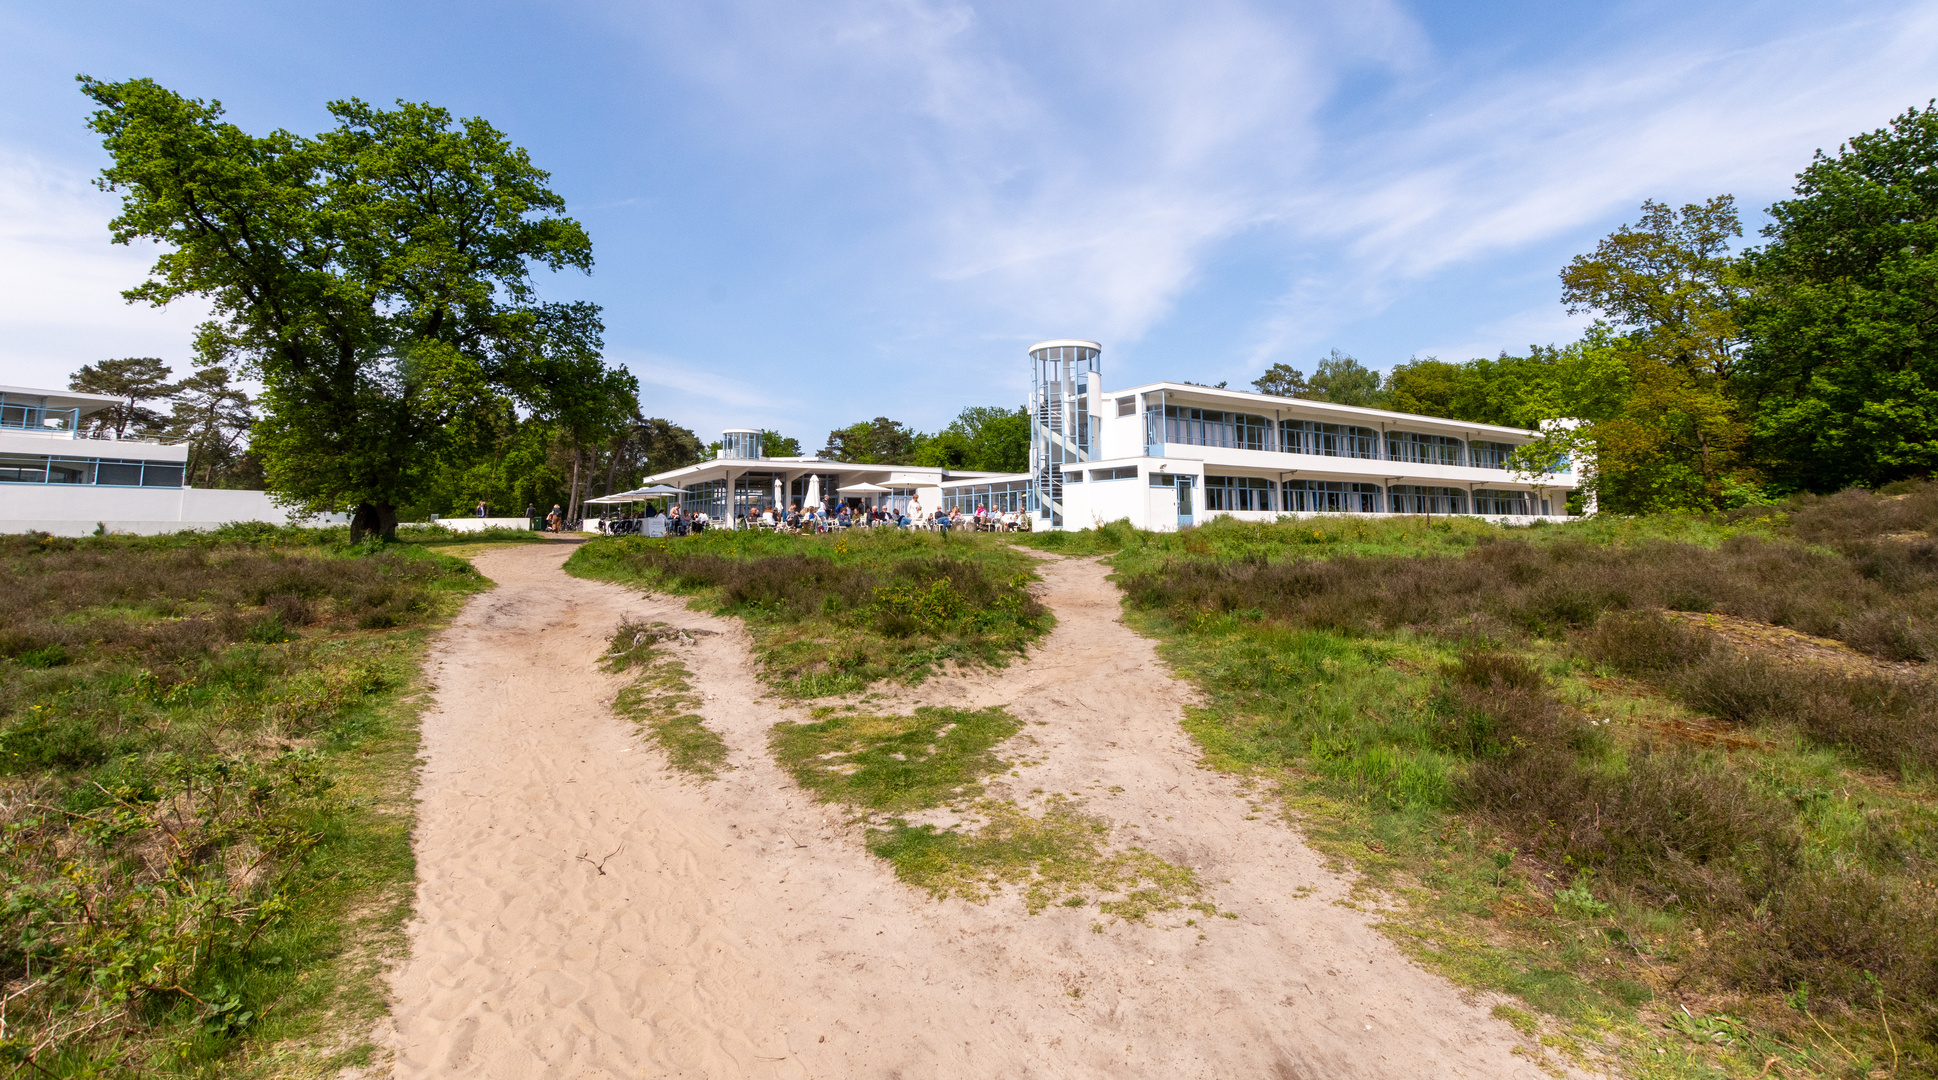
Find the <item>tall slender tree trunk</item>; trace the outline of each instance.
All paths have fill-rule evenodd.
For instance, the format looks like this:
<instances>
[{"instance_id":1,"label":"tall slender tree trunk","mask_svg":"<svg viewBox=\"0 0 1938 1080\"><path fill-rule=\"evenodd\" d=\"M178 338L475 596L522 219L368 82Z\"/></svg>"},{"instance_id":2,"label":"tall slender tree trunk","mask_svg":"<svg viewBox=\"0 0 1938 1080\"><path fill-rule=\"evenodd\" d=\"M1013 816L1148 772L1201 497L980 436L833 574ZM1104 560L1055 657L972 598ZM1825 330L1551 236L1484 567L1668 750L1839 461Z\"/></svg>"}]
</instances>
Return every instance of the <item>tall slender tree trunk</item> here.
<instances>
[{"instance_id":1,"label":"tall slender tree trunk","mask_svg":"<svg viewBox=\"0 0 1938 1080\"><path fill-rule=\"evenodd\" d=\"M566 510L568 521L574 521L579 520L579 490L582 449L575 444L573 450L573 470L571 483L568 492L568 497Z\"/></svg>"}]
</instances>

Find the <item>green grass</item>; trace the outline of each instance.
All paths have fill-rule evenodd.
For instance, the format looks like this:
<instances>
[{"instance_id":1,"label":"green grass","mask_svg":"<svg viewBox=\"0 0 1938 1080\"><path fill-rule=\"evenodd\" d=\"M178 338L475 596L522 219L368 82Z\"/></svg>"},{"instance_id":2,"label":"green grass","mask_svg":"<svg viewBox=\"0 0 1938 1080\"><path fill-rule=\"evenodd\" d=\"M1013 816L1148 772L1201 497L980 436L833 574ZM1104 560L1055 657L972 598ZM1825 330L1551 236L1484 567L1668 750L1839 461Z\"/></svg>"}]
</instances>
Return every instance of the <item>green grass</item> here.
<instances>
[{"instance_id":1,"label":"green grass","mask_svg":"<svg viewBox=\"0 0 1938 1080\"><path fill-rule=\"evenodd\" d=\"M731 767L727 762L727 746L718 733L707 727L697 710L701 699L691 686L689 670L667 650L666 642L691 641L691 632L660 622L643 624L625 621L616 629L604 661L608 671L619 672L637 669L638 675L616 697L613 711L636 722L675 768L705 782Z\"/></svg>"},{"instance_id":2,"label":"green grass","mask_svg":"<svg viewBox=\"0 0 1938 1080\"><path fill-rule=\"evenodd\" d=\"M782 722L773 727L769 745L777 762L819 799L879 812L903 812L931 808L982 794L981 778L1009 767L993 750L1020 730L1020 724L1002 708L971 710L922 707L912 716L837 715L808 724Z\"/></svg>"},{"instance_id":3,"label":"green grass","mask_svg":"<svg viewBox=\"0 0 1938 1080\"><path fill-rule=\"evenodd\" d=\"M691 597L694 606L743 619L754 637L763 678L786 696L809 698L855 693L882 679L915 684L946 664L1001 666L1025 652L1052 624L1048 612L1028 593L1034 559L992 538L878 529L826 536L716 531L674 539L616 538L593 540L574 553L565 566L573 574Z\"/></svg>"},{"instance_id":4,"label":"green grass","mask_svg":"<svg viewBox=\"0 0 1938 1080\"><path fill-rule=\"evenodd\" d=\"M1870 539L1852 520L1903 535L1921 527L1901 504L1844 497L1762 510L1757 517L1615 519L1511 530L1469 521L1319 519L1264 525L1221 522L1181 534L1147 535L1124 527L1022 538L1030 547L1110 556L1120 581L1134 583L1126 616L1206 698L1184 721L1211 767L1252 777L1276 792L1283 811L1334 864L1357 873L1362 903L1381 893L1405 901L1382 926L1413 957L1470 987L1513 993L1525 1006L1505 1015L1557 1060L1612 1063L1629 1076L1934 1076L1934 1006L1926 945L1938 876L1938 793L1926 771L1870 768L1875 751L1813 737L1810 725L1745 719L1723 745L1688 745L1696 715L1663 687L1621 676L1588 655L1567 620L1493 621L1480 634L1463 625L1458 598L1423 617L1313 625L1329 589L1395 590L1408 573L1295 577L1307 591L1278 606L1258 589L1230 606L1174 585L1189 575L1318 561L1465 559L1517 540L1541 555L1512 562L1520 580L1500 579L1538 600L1554 560L1602 559L1607 550L1715 552L1732 575L1760 551L1780 547L1828 573L1917 574L1917 564ZM1534 823L1489 808L1488 785L1538 779L1516 732L1560 746L1556 777L1617 800L1581 819L1616 832L1572 835L1566 820ZM1736 816L1675 822L1679 845L1723 843L1695 875L1662 861L1656 836L1622 839L1621 793L1662 790ZM1521 661L1534 680L1525 692L1457 674L1476 648ZM1718 587L1774 598L1808 586L1779 572L1763 582L1722 581ZM1728 839L1774 821L1787 854ZM1843 595L1854 624L1866 615L1863 603ZM1686 886L1706 880L1722 891L1708 896ZM1165 580L1165 589L1137 588L1138 578ZM1468 612L1497 600L1476 594Z\"/></svg>"},{"instance_id":5,"label":"green grass","mask_svg":"<svg viewBox=\"0 0 1938 1080\"><path fill-rule=\"evenodd\" d=\"M4 1053L23 1075L319 1076L369 1059L368 1033L385 1008L382 968L401 951L414 871L410 843L421 660L429 631L464 595L489 585L464 563L411 544L353 549L290 529L256 537L234 527L215 535L69 540L13 536L0 541L9 581L0 656L0 870L7 880L0 949L10 988Z\"/></svg>"},{"instance_id":6,"label":"green grass","mask_svg":"<svg viewBox=\"0 0 1938 1080\"><path fill-rule=\"evenodd\" d=\"M1101 912L1126 921L1141 922L1152 912L1174 910L1198 898L1203 890L1193 872L1134 847L1120 851L1110 844L1110 827L1102 819L1079 812L1063 795L1049 795L1039 816L1009 800L984 797L983 779L1011 768L996 752L1023 729L1004 708L975 710L923 707L910 716L839 714L829 708L813 723L783 722L774 726L769 746L777 762L818 800L850 807L867 823L866 842L870 852L888 861L902 880L939 898L952 896L980 904L1008 887L1019 889L1026 909L1035 915L1054 903L1067 907L1096 905ZM910 822L906 816L947 807L958 820L949 826Z\"/></svg>"}]
</instances>

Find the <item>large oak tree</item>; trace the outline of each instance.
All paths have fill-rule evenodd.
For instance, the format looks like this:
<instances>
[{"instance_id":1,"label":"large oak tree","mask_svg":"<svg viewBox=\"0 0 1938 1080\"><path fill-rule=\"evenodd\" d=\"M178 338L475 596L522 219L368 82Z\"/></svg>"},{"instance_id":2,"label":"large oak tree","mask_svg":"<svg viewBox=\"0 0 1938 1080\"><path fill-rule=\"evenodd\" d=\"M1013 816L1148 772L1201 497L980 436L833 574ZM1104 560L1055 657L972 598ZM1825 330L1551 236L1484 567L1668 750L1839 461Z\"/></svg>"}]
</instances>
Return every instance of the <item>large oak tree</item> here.
<instances>
[{"instance_id":1,"label":"large oak tree","mask_svg":"<svg viewBox=\"0 0 1938 1080\"><path fill-rule=\"evenodd\" d=\"M123 295L160 306L187 295L205 297L215 308L197 343L206 361L233 358L264 386L252 446L262 456L271 492L307 510L352 509L352 536L394 534L398 509L422 488L467 416L502 408L507 401L566 426L580 446L596 442L632 415L638 389L630 375L604 365L597 306L540 301L531 278L532 266L590 271L591 241L526 153L481 118L456 120L444 109L406 101L387 111L353 99L328 104L337 126L310 138L280 130L256 137L225 121L220 103L186 98L145 79L109 83L82 76L83 92L100 106L90 119L112 159L98 183L123 197L111 234L121 244L145 237L164 246L146 281Z\"/></svg>"}]
</instances>

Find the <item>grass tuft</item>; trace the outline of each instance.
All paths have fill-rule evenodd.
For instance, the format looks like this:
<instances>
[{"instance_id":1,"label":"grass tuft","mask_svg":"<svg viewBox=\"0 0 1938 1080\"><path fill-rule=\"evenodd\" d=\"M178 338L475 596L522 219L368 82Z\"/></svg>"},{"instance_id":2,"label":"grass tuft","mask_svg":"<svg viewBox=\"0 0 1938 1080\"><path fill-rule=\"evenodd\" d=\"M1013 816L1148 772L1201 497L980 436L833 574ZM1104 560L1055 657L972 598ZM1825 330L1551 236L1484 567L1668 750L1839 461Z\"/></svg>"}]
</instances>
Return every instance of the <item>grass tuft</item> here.
<instances>
[{"instance_id":1,"label":"grass tuft","mask_svg":"<svg viewBox=\"0 0 1938 1080\"><path fill-rule=\"evenodd\" d=\"M730 767L726 743L697 712L701 699L691 686L689 671L678 659L664 652L664 642L691 643L696 633L661 622L641 623L626 619L617 627L602 662L609 672L638 671L633 681L616 695L613 711L636 722L675 768L706 782Z\"/></svg>"}]
</instances>

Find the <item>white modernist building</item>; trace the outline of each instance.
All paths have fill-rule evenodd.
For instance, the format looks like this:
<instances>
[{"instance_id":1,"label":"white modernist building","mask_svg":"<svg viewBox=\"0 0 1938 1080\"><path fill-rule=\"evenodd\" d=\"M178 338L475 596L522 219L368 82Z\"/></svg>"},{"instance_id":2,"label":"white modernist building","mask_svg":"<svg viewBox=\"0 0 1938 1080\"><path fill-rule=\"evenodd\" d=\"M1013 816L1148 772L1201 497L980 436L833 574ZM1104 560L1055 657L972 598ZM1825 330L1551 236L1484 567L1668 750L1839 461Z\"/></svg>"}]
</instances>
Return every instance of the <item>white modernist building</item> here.
<instances>
[{"instance_id":1,"label":"white modernist building","mask_svg":"<svg viewBox=\"0 0 1938 1080\"><path fill-rule=\"evenodd\" d=\"M655 475L645 482L682 487L681 505L723 523L740 522L770 507L847 504L1027 514L1035 529L1081 529L1125 518L1139 528L1167 532L1222 516L1261 521L1317 514L1466 515L1519 524L1566 518L1566 498L1580 485L1575 466L1563 461L1539 477L1509 471L1508 455L1539 436L1527 430L1174 382L1108 390L1103 386L1098 342L1056 339L1032 346L1030 472L997 474L920 467L854 464L809 457L764 458L758 429L731 429L712 461Z\"/></svg>"},{"instance_id":2,"label":"white modernist building","mask_svg":"<svg viewBox=\"0 0 1938 1080\"><path fill-rule=\"evenodd\" d=\"M1526 430L1175 382L1159 382L1110 391L1103 385L1098 342L1056 339L1029 348L1032 369L1030 506L1037 528L1079 529L1125 518L1139 528L1168 531L1223 515L1248 521L1315 514L1415 514L1470 515L1521 523L1566 517L1566 498L1579 484L1568 462L1537 478L1508 471L1508 454L1539 436Z\"/></svg>"},{"instance_id":3,"label":"white modernist building","mask_svg":"<svg viewBox=\"0 0 1938 1080\"><path fill-rule=\"evenodd\" d=\"M1027 476L999 477L995 474L930 467L849 463L814 457L766 457L761 454L761 431L749 427L725 431L714 459L646 478L646 486L665 485L683 490L677 500L686 514L705 513L714 523L732 528L767 510L804 506L881 506L905 513L914 507L925 514L945 505L945 494L952 485L999 480L1014 482L1007 509L1020 513L1026 505Z\"/></svg>"},{"instance_id":4,"label":"white modernist building","mask_svg":"<svg viewBox=\"0 0 1938 1080\"><path fill-rule=\"evenodd\" d=\"M152 534L208 528L239 521L289 522L289 514L260 491L189 488L186 474L187 446L146 439L93 440L82 436L81 418L120 403L115 397L67 391L0 386L0 499L0 532L42 531L66 537L96 532Z\"/></svg>"}]
</instances>

